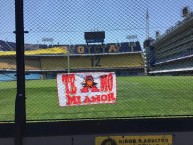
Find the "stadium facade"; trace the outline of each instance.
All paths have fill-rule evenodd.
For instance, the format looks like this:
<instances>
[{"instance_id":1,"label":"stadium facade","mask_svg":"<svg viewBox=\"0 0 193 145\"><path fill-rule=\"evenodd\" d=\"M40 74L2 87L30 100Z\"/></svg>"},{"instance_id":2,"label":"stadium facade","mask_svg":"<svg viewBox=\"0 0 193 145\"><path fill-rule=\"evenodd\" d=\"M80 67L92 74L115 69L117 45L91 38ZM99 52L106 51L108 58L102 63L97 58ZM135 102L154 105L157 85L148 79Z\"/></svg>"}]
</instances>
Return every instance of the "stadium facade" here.
<instances>
[{"instance_id":1,"label":"stadium facade","mask_svg":"<svg viewBox=\"0 0 193 145\"><path fill-rule=\"evenodd\" d=\"M26 75L29 80L31 75L36 76L34 77L31 76L32 79L49 78L55 78L56 73L63 72L80 72L111 71L116 72L117 75L140 75L144 74L144 69L145 69L143 52L139 41L135 41L133 42L112 43L102 44L94 44L86 45L88 44L66 45L55 45L46 47L45 45L41 44L37 45L29 44L25 45L25 65ZM13 75L7 73L16 73L15 50L15 43L3 41L1 39L0 44L0 67L1 75L12 76L11 79L13 78Z\"/></svg>"},{"instance_id":2,"label":"stadium facade","mask_svg":"<svg viewBox=\"0 0 193 145\"><path fill-rule=\"evenodd\" d=\"M186 75L193 74L193 12L191 12L187 15L186 15L182 21L178 21L175 26L172 27L166 30L166 32L162 35L157 37L155 40L151 39L144 41L144 45L146 57L146 64L149 76L150 75Z\"/></svg>"}]
</instances>

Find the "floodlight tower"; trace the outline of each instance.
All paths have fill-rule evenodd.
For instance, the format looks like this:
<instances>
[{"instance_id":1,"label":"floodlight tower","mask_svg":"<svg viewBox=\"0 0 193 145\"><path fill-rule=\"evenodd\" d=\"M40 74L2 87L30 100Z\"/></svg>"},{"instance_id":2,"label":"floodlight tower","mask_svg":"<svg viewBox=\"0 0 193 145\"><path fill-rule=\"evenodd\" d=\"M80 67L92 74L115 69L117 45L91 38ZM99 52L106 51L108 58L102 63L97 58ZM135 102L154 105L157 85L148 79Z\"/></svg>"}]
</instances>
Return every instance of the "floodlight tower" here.
<instances>
[{"instance_id":1,"label":"floodlight tower","mask_svg":"<svg viewBox=\"0 0 193 145\"><path fill-rule=\"evenodd\" d=\"M183 18L189 17L191 12L190 13L190 9L189 6L185 6L182 10L182 17L185 17Z\"/></svg>"},{"instance_id":2,"label":"floodlight tower","mask_svg":"<svg viewBox=\"0 0 193 145\"><path fill-rule=\"evenodd\" d=\"M144 70L145 75L147 75L148 71L147 72L148 67L147 56L147 50L148 48L146 47L149 47L149 38L150 40L149 35L149 12L147 8L146 15L146 38L145 43L146 41L147 45L144 45L144 60L145 64L143 65L145 65Z\"/></svg>"},{"instance_id":3,"label":"floodlight tower","mask_svg":"<svg viewBox=\"0 0 193 145\"><path fill-rule=\"evenodd\" d=\"M146 15L146 38L148 41L149 37L149 12L147 8Z\"/></svg>"}]
</instances>

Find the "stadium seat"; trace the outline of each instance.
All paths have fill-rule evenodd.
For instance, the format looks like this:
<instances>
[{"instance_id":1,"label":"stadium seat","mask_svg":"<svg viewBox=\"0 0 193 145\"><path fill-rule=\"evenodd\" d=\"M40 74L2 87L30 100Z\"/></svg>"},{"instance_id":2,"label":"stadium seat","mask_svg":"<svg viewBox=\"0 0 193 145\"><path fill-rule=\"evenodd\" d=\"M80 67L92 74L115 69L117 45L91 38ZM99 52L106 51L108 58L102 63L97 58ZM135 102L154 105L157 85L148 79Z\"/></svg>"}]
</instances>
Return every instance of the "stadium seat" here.
<instances>
[{"instance_id":1,"label":"stadium seat","mask_svg":"<svg viewBox=\"0 0 193 145\"><path fill-rule=\"evenodd\" d=\"M41 70L40 63L39 59L32 59L26 58L25 61L25 69L28 70Z\"/></svg>"},{"instance_id":2,"label":"stadium seat","mask_svg":"<svg viewBox=\"0 0 193 145\"><path fill-rule=\"evenodd\" d=\"M67 61L66 57L43 57L40 59L41 63L41 69L44 70L56 70L67 69Z\"/></svg>"},{"instance_id":3,"label":"stadium seat","mask_svg":"<svg viewBox=\"0 0 193 145\"><path fill-rule=\"evenodd\" d=\"M0 69L16 69L16 63L15 59L10 57L11 58L4 58L0 57Z\"/></svg>"},{"instance_id":4,"label":"stadium seat","mask_svg":"<svg viewBox=\"0 0 193 145\"><path fill-rule=\"evenodd\" d=\"M105 68L122 68L139 67L144 66L144 62L141 55L139 54L122 54L118 55L103 55L95 56L92 58L89 56L81 56L71 57L70 59L70 63L71 69L76 69L76 68L80 69ZM91 61L93 58L93 62ZM100 59L100 60L98 59L99 57ZM98 61L98 65L97 63Z\"/></svg>"}]
</instances>

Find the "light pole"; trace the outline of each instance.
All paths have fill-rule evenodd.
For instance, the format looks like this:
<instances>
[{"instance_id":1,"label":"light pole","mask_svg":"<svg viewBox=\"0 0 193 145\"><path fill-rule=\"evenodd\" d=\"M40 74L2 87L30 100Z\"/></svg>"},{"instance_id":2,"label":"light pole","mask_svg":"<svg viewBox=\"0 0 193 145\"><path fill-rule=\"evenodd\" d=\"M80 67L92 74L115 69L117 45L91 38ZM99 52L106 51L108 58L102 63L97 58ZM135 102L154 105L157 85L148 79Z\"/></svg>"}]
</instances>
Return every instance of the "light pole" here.
<instances>
[{"instance_id":1,"label":"light pole","mask_svg":"<svg viewBox=\"0 0 193 145\"><path fill-rule=\"evenodd\" d=\"M70 52L68 50L67 55L67 68L69 74L70 72Z\"/></svg>"}]
</instances>

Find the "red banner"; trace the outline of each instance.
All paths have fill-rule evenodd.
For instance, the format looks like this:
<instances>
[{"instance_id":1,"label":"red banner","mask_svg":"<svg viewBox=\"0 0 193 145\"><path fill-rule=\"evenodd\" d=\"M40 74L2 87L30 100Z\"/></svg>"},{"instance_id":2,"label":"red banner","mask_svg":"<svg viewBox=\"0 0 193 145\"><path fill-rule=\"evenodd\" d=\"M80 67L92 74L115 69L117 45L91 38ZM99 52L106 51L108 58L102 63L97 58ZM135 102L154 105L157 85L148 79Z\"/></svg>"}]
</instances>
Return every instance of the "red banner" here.
<instances>
[{"instance_id":1,"label":"red banner","mask_svg":"<svg viewBox=\"0 0 193 145\"><path fill-rule=\"evenodd\" d=\"M61 107L67 106L82 105L98 104L115 103L116 101L116 76L114 72L102 72L94 73L88 72L90 73L67 73L57 74L57 86L59 105Z\"/></svg>"}]
</instances>

